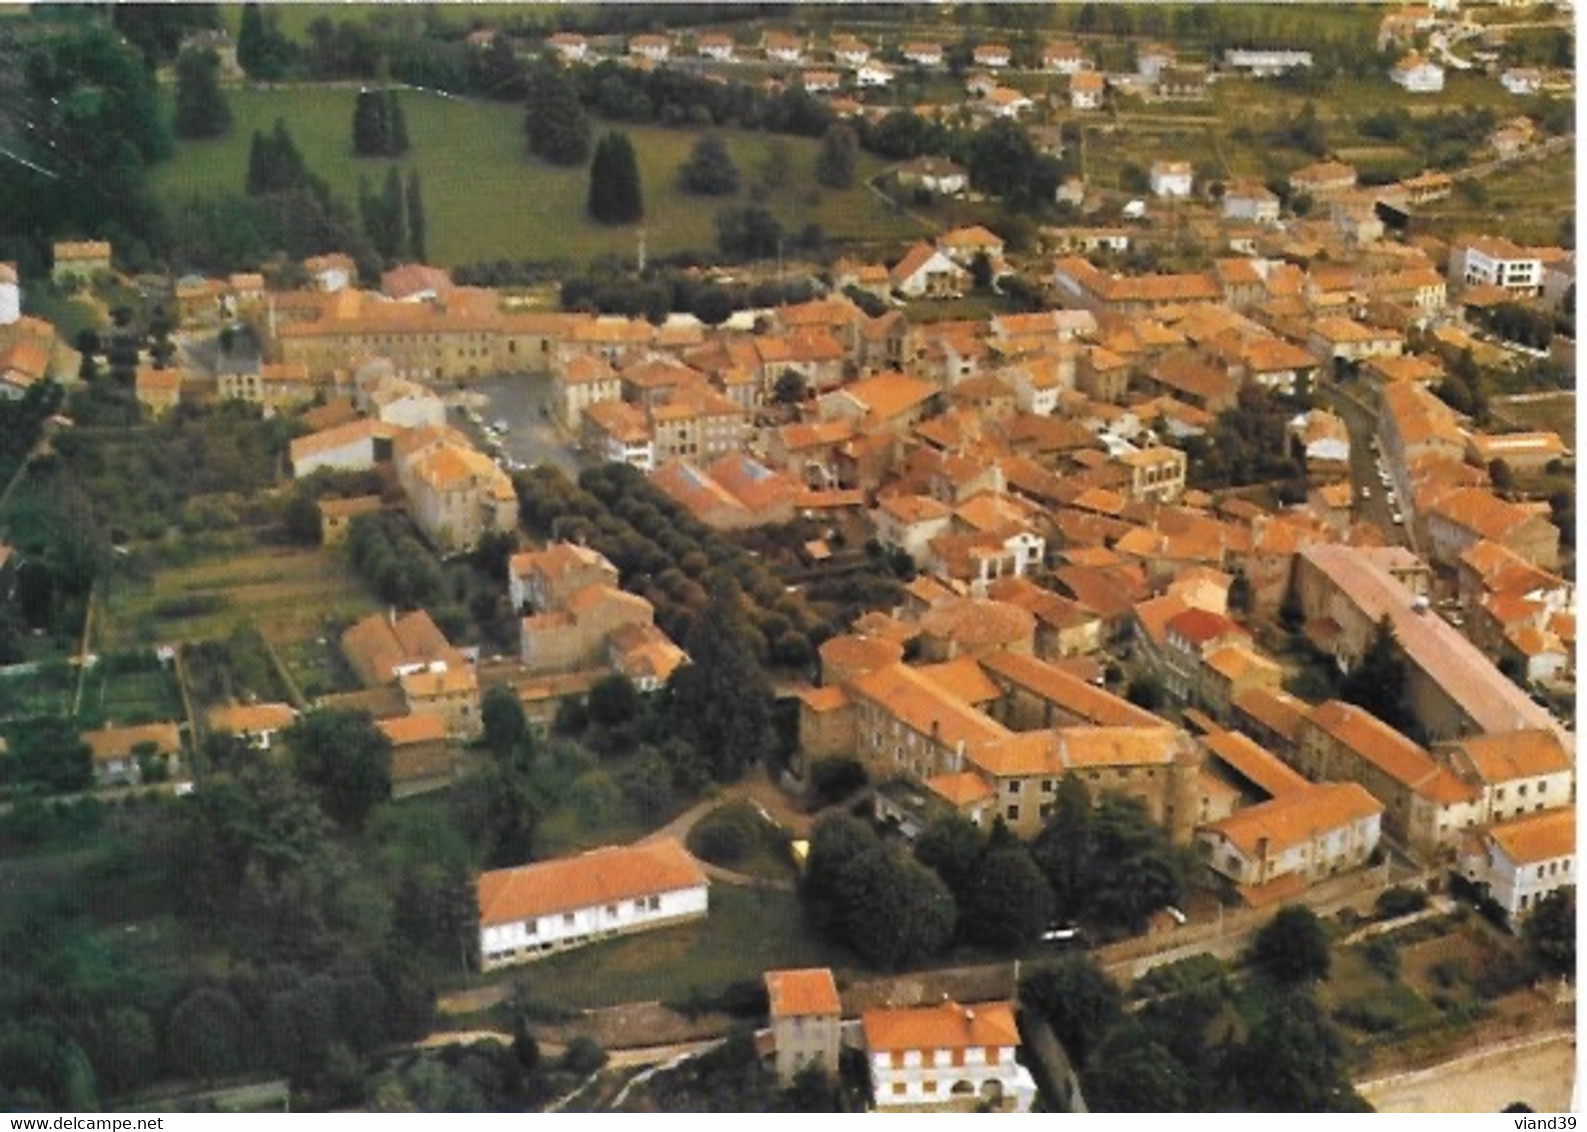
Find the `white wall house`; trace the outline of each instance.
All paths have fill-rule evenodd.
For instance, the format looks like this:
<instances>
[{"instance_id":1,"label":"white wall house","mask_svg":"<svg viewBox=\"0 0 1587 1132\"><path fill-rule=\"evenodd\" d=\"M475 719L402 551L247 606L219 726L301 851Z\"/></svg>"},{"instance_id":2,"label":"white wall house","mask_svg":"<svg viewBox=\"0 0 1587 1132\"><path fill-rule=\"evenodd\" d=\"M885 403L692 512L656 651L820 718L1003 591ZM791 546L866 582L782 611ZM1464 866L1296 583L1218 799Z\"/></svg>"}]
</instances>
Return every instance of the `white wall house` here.
<instances>
[{"instance_id":1,"label":"white wall house","mask_svg":"<svg viewBox=\"0 0 1587 1132\"><path fill-rule=\"evenodd\" d=\"M1153 163L1149 175L1151 192L1157 197L1189 197L1192 191L1194 178L1193 166L1188 162L1178 161L1159 161Z\"/></svg>"},{"instance_id":2,"label":"white wall house","mask_svg":"<svg viewBox=\"0 0 1587 1132\"><path fill-rule=\"evenodd\" d=\"M882 88L888 86L893 79L894 73L890 67L878 62L868 62L856 68L855 77L855 86L862 88Z\"/></svg>"},{"instance_id":3,"label":"white wall house","mask_svg":"<svg viewBox=\"0 0 1587 1132\"><path fill-rule=\"evenodd\" d=\"M1390 72L1390 79L1410 93L1436 93L1442 91L1444 84L1444 68L1416 54L1411 54L1400 60Z\"/></svg>"},{"instance_id":4,"label":"white wall house","mask_svg":"<svg viewBox=\"0 0 1587 1132\"><path fill-rule=\"evenodd\" d=\"M1486 886L1490 895L1514 921L1523 918L1546 896L1557 889L1575 885L1575 812L1568 807L1489 827L1475 844L1460 855L1460 870L1470 882Z\"/></svg>"},{"instance_id":5,"label":"white wall house","mask_svg":"<svg viewBox=\"0 0 1587 1132\"><path fill-rule=\"evenodd\" d=\"M479 943L482 970L534 960L552 952L708 914L708 880L698 865L675 840L645 845L605 847L572 857L483 873L478 879Z\"/></svg>"},{"instance_id":6,"label":"white wall house","mask_svg":"<svg viewBox=\"0 0 1587 1132\"><path fill-rule=\"evenodd\" d=\"M1489 237L1478 237L1452 243L1449 267L1451 277L1467 287L1482 285L1497 286L1521 296L1535 296L1540 289L1543 275L1542 261L1536 254L1505 239Z\"/></svg>"},{"instance_id":7,"label":"white wall house","mask_svg":"<svg viewBox=\"0 0 1587 1132\"><path fill-rule=\"evenodd\" d=\"M1357 783L1321 783L1242 809L1197 831L1197 845L1210 868L1242 888L1254 890L1289 877L1298 877L1308 883L1363 865L1377 847L1381 836L1382 804Z\"/></svg>"},{"instance_id":8,"label":"white wall house","mask_svg":"<svg viewBox=\"0 0 1587 1132\"><path fill-rule=\"evenodd\" d=\"M952 1105L985 1100L1026 1112L1035 1095L1034 1081L1015 1058L1020 1040L1012 1009L1006 1001L963 1005L948 1000L940 1005L898 1009L871 1009L863 1012L862 1026L877 1109Z\"/></svg>"},{"instance_id":9,"label":"white wall house","mask_svg":"<svg viewBox=\"0 0 1587 1132\"><path fill-rule=\"evenodd\" d=\"M1255 77L1268 77L1278 75L1290 70L1311 67L1314 62L1310 51L1269 49L1231 48L1225 51L1224 65L1232 70L1245 71Z\"/></svg>"},{"instance_id":10,"label":"white wall house","mask_svg":"<svg viewBox=\"0 0 1587 1132\"><path fill-rule=\"evenodd\" d=\"M21 296L18 273L14 263L0 263L0 325L7 325L17 322L21 315Z\"/></svg>"}]
</instances>

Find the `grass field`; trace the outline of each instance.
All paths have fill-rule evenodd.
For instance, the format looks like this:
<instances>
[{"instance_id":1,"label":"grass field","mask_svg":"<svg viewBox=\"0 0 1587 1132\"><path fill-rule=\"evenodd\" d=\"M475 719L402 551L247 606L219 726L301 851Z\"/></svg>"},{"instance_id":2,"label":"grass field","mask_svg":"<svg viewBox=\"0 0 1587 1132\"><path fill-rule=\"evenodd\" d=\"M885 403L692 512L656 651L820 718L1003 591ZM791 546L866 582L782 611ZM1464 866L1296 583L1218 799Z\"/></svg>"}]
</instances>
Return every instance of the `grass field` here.
<instances>
[{"instance_id":1,"label":"grass field","mask_svg":"<svg viewBox=\"0 0 1587 1132\"><path fill-rule=\"evenodd\" d=\"M500 259L569 260L581 263L598 254L635 254L638 226L605 228L586 218L587 170L556 168L526 157L520 106L472 101L411 91L402 100L413 149L397 165L418 170L424 187L430 260L445 265ZM178 144L174 158L152 170L155 187L169 197L243 191L251 136L283 118L308 165L349 205L356 201L359 176L365 176L378 191L390 162L352 157L350 135L355 89L319 86L284 89L232 89L228 95L235 123L226 138ZM883 168L878 158L860 154L855 188L840 192L818 187L812 177L819 141L730 129L721 133L746 185L753 184L776 146L785 151L787 175L765 202L791 232L816 222L832 240L910 239L919 233L907 218L894 214L860 182ZM750 201L747 186L732 198L689 197L676 186L676 170L687 158L697 136L691 131L648 126L619 126L633 141L641 167L647 246L651 254L715 247L714 215L721 208Z\"/></svg>"},{"instance_id":2,"label":"grass field","mask_svg":"<svg viewBox=\"0 0 1587 1132\"><path fill-rule=\"evenodd\" d=\"M1544 399L1518 401L1501 398L1492 403L1495 415L1522 428L1556 431L1563 437L1573 437L1576 432L1576 400L1574 391L1561 391L1558 395Z\"/></svg>"},{"instance_id":3,"label":"grass field","mask_svg":"<svg viewBox=\"0 0 1587 1132\"><path fill-rule=\"evenodd\" d=\"M735 980L760 980L765 970L782 967L841 966L853 959L820 940L807 926L797 897L790 893L736 888L719 884L712 887L707 919L601 943L536 963L520 973L534 1002L571 1009L597 1007L636 1001L682 1002L696 989L709 996Z\"/></svg>"},{"instance_id":4,"label":"grass field","mask_svg":"<svg viewBox=\"0 0 1587 1132\"><path fill-rule=\"evenodd\" d=\"M103 725L130 725L179 719L183 711L173 674L169 669L155 665L133 671L108 672L109 665L102 663L91 671L86 682L80 710L80 720L95 719Z\"/></svg>"},{"instance_id":5,"label":"grass field","mask_svg":"<svg viewBox=\"0 0 1587 1132\"><path fill-rule=\"evenodd\" d=\"M271 643L322 636L327 620L357 618L375 610L377 605L351 568L327 552L283 547L261 547L187 565L161 568L152 581L143 584L117 577L102 608L95 648L100 651L148 646L152 642L225 638L239 622L252 622ZM181 609L187 602L193 611L162 615L161 610Z\"/></svg>"}]
</instances>

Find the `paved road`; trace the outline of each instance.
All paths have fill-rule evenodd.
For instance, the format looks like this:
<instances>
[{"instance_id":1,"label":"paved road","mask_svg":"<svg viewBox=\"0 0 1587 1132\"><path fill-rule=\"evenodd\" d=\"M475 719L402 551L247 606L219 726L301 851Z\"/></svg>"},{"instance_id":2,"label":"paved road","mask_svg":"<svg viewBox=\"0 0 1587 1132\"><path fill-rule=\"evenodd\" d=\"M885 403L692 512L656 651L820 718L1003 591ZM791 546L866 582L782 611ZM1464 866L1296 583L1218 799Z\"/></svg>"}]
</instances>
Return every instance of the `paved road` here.
<instances>
[{"instance_id":1,"label":"paved road","mask_svg":"<svg viewBox=\"0 0 1587 1132\"><path fill-rule=\"evenodd\" d=\"M575 478L584 465L582 458L552 418L552 384L548 376L519 374L472 383L463 391L450 397L448 401L476 407L483 424L505 421L510 429L501 441L502 452L508 457L531 467L541 463L552 463ZM483 449L489 449L480 428L475 426L462 414L454 412L450 421L471 437Z\"/></svg>"},{"instance_id":2,"label":"paved road","mask_svg":"<svg viewBox=\"0 0 1587 1132\"><path fill-rule=\"evenodd\" d=\"M1381 1113L1459 1112L1499 1112L1513 1102L1522 1101L1539 1113L1572 1111L1575 1091L1576 1050L1573 1031L1563 1031L1515 1040L1478 1050L1429 1068L1356 1083L1358 1090Z\"/></svg>"},{"instance_id":3,"label":"paved road","mask_svg":"<svg viewBox=\"0 0 1587 1132\"><path fill-rule=\"evenodd\" d=\"M1403 515L1403 501L1388 503L1387 490L1377 477L1377 457L1371 446L1377 434L1378 415L1361 399L1366 395L1359 387L1349 390L1330 385L1322 389L1329 408L1343 419L1349 432L1351 449L1350 463L1354 519L1372 524L1382 531L1388 542L1411 546L1412 540L1405 526L1393 523L1392 516L1397 510ZM1363 489L1369 494L1364 498Z\"/></svg>"}]
</instances>

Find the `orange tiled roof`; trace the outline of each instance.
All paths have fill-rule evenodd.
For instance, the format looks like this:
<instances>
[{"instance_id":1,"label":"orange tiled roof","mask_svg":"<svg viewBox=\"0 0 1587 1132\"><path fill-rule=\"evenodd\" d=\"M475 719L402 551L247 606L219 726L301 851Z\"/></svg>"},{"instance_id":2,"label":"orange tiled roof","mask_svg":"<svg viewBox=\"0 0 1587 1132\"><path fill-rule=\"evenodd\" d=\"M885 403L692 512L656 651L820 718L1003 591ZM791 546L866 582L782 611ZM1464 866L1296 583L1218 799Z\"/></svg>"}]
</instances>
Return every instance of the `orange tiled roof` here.
<instances>
[{"instance_id":1,"label":"orange tiled roof","mask_svg":"<svg viewBox=\"0 0 1587 1132\"><path fill-rule=\"evenodd\" d=\"M707 882L704 873L676 840L666 840L650 844L594 849L578 856L482 873L478 879L478 906L481 925L509 924L540 916L704 886Z\"/></svg>"},{"instance_id":2,"label":"orange tiled roof","mask_svg":"<svg viewBox=\"0 0 1587 1132\"><path fill-rule=\"evenodd\" d=\"M813 969L769 971L764 975L769 1001L769 1014L772 1019L806 1016L837 1016L841 1014L841 1004L831 971L825 968Z\"/></svg>"},{"instance_id":3,"label":"orange tiled roof","mask_svg":"<svg viewBox=\"0 0 1587 1132\"><path fill-rule=\"evenodd\" d=\"M905 1008L874 1008L863 1011L862 1024L867 1050L872 1053L915 1050L964 1049L975 1047L1005 1048L1018 1047L1020 1040L1012 1009L1007 1002L982 1003L962 1005L949 1001L936 1006Z\"/></svg>"},{"instance_id":4,"label":"orange tiled roof","mask_svg":"<svg viewBox=\"0 0 1587 1132\"><path fill-rule=\"evenodd\" d=\"M1525 865L1575 855L1575 810L1567 806L1489 827L1488 836L1516 865Z\"/></svg>"},{"instance_id":5,"label":"orange tiled roof","mask_svg":"<svg viewBox=\"0 0 1587 1132\"><path fill-rule=\"evenodd\" d=\"M1359 784L1351 782L1316 784L1306 783L1304 788L1243 809L1205 828L1224 837L1247 857L1258 857L1264 842L1268 855L1275 855L1323 836L1346 825L1383 813L1383 805Z\"/></svg>"}]
</instances>

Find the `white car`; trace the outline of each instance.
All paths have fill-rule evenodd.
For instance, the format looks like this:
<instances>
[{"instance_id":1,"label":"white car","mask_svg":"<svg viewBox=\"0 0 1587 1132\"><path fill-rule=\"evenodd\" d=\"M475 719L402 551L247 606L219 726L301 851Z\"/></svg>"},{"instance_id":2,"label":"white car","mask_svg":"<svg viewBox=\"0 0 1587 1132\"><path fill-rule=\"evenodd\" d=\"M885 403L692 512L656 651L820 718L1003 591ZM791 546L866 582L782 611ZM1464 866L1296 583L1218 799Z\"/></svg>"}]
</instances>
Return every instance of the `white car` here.
<instances>
[{"instance_id":1,"label":"white car","mask_svg":"<svg viewBox=\"0 0 1587 1132\"><path fill-rule=\"evenodd\" d=\"M1404 516L1398 511L1394 511L1391 515L1391 520L1395 525L1399 526L1404 524Z\"/></svg>"},{"instance_id":2,"label":"white car","mask_svg":"<svg viewBox=\"0 0 1587 1132\"><path fill-rule=\"evenodd\" d=\"M1363 500L1369 500L1371 497L1371 492L1369 486L1363 486L1360 490L1360 498Z\"/></svg>"}]
</instances>

